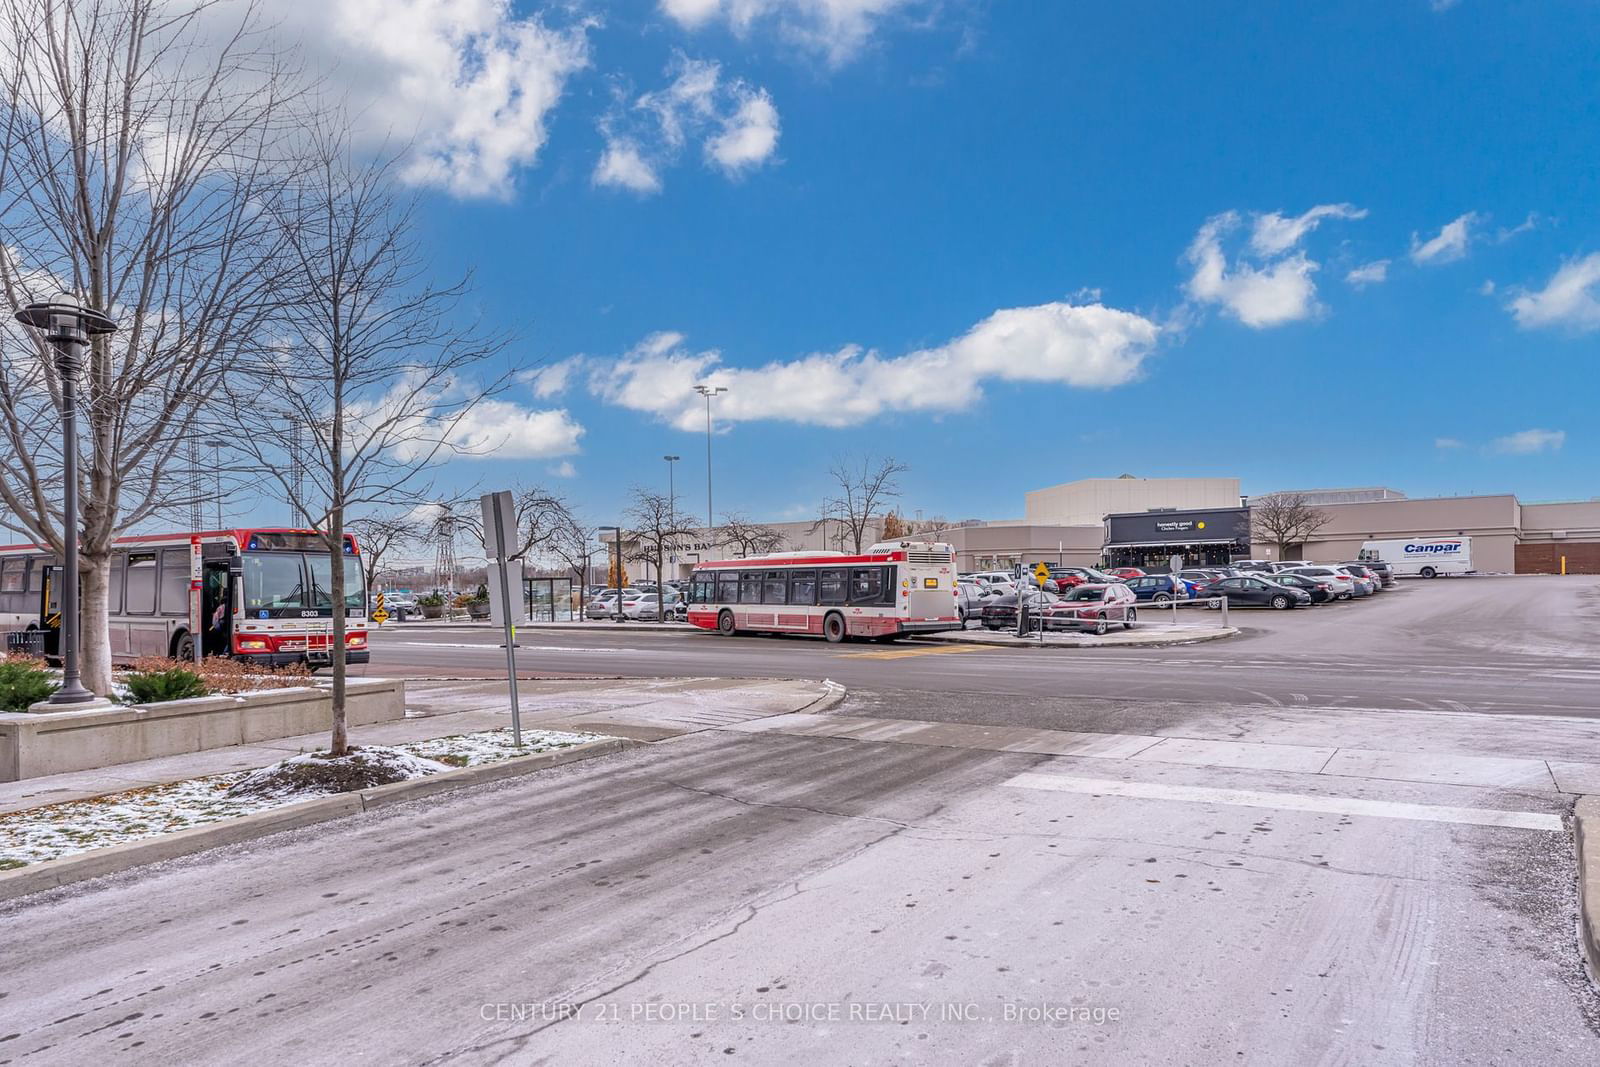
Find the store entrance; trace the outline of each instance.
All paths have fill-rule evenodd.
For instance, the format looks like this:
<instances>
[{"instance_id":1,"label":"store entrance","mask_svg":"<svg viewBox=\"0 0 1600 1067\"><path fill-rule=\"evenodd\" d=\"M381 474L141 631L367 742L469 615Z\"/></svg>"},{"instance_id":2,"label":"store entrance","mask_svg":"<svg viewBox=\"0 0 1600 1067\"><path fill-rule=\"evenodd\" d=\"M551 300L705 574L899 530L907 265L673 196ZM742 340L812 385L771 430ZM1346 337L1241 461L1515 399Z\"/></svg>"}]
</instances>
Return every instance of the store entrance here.
<instances>
[{"instance_id":1,"label":"store entrance","mask_svg":"<svg viewBox=\"0 0 1600 1067\"><path fill-rule=\"evenodd\" d=\"M1135 567L1150 573L1168 573L1170 558L1175 555L1183 557L1181 567L1227 566L1231 561L1236 547L1233 543L1215 544L1155 544L1110 546L1105 551L1107 565L1114 568Z\"/></svg>"}]
</instances>

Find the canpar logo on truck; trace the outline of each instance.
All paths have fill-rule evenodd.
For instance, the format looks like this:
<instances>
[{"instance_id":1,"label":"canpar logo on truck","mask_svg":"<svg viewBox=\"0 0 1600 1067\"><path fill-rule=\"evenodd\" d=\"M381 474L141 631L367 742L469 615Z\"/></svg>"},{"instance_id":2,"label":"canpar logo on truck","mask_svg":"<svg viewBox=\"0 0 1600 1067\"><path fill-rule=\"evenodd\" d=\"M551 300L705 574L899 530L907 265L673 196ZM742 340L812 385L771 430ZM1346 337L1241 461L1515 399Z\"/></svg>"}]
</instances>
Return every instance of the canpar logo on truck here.
<instances>
[{"instance_id":1,"label":"canpar logo on truck","mask_svg":"<svg viewBox=\"0 0 1600 1067\"><path fill-rule=\"evenodd\" d=\"M1462 547L1462 542L1457 541L1453 542L1407 543L1402 550L1408 554L1430 554L1458 552Z\"/></svg>"}]
</instances>

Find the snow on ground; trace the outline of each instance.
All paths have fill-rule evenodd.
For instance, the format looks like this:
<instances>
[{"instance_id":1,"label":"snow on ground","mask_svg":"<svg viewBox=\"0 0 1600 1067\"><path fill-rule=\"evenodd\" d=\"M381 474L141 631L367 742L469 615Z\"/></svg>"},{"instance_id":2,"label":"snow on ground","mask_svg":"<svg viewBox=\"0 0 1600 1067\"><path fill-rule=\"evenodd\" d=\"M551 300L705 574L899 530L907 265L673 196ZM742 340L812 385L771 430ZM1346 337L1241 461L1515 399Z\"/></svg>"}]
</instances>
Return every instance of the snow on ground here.
<instances>
[{"instance_id":1,"label":"snow on ground","mask_svg":"<svg viewBox=\"0 0 1600 1067\"><path fill-rule=\"evenodd\" d=\"M0 871L95 849L135 841L265 810L325 793L300 793L270 796L227 796L230 789L258 771L214 775L0 815ZM538 730L523 731L523 747L513 746L509 727L394 745L398 757L421 773L434 773L454 767L474 766L604 740L600 735ZM291 760L311 760L312 754L303 754Z\"/></svg>"}]
</instances>

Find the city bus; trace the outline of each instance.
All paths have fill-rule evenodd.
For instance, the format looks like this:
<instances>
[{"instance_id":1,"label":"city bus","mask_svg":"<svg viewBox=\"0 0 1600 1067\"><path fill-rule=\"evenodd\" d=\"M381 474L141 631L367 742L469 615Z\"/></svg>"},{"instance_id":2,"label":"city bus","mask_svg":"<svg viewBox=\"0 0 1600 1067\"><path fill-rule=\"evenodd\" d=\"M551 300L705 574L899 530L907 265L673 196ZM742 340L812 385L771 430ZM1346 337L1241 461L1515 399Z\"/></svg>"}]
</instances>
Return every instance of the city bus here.
<instances>
[{"instance_id":1,"label":"city bus","mask_svg":"<svg viewBox=\"0 0 1600 1067\"><path fill-rule=\"evenodd\" d=\"M304 662L314 667L329 663L333 609L330 592L331 562L318 532L298 529L254 528L179 534L128 536L114 542L108 591L110 644L114 663L155 655L193 660L197 640L204 655L223 655L274 666ZM13 631L42 630L45 655L57 655L60 620L58 557L33 545L0 547L0 628ZM369 658L364 570L356 537L344 535L344 562L347 663L365 663Z\"/></svg>"},{"instance_id":2,"label":"city bus","mask_svg":"<svg viewBox=\"0 0 1600 1067\"><path fill-rule=\"evenodd\" d=\"M948 543L899 541L878 543L859 556L827 551L802 551L698 564L692 572L687 617L691 624L727 635L745 632L819 634L832 643L855 637L890 640L909 634L959 629L954 551Z\"/></svg>"}]
</instances>

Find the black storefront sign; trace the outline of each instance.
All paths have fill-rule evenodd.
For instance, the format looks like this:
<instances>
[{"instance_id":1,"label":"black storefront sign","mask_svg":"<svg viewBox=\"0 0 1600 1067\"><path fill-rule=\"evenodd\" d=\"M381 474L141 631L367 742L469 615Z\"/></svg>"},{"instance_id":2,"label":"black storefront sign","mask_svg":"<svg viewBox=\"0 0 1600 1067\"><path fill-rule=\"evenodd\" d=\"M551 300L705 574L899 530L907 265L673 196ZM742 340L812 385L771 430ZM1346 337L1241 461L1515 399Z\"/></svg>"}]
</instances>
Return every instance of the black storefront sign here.
<instances>
[{"instance_id":1,"label":"black storefront sign","mask_svg":"<svg viewBox=\"0 0 1600 1067\"><path fill-rule=\"evenodd\" d=\"M1185 566L1227 564L1234 556L1248 553L1251 545L1249 507L1240 508L1145 512L1108 515L1106 521L1106 558L1108 565L1165 571L1170 557L1175 554L1185 556Z\"/></svg>"}]
</instances>

